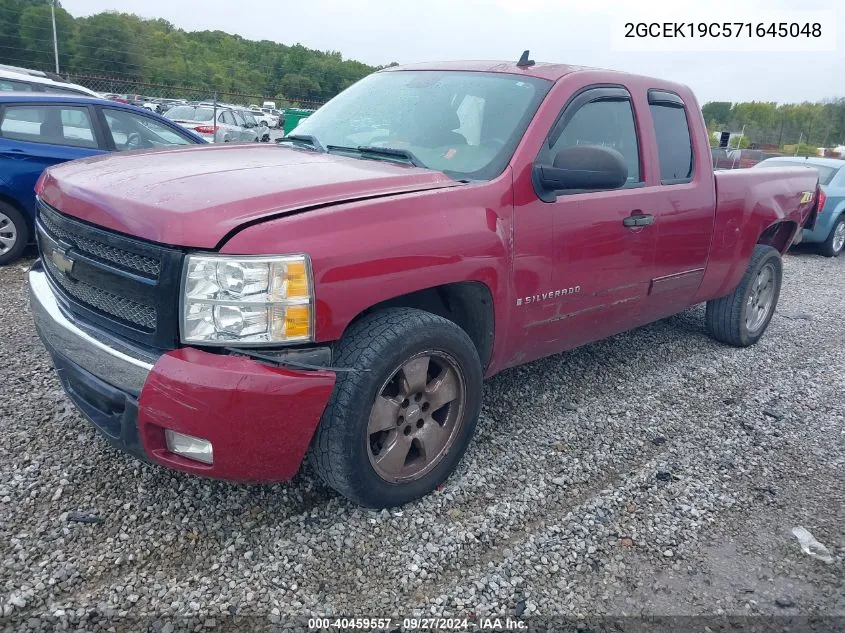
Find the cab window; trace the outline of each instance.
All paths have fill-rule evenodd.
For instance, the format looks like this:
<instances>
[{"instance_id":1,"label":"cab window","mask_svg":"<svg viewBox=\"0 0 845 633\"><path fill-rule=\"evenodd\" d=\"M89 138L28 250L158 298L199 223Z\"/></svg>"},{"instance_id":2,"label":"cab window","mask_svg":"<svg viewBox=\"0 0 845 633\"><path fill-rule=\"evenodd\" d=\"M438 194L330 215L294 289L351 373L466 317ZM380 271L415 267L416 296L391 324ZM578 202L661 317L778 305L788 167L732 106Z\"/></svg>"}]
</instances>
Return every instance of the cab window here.
<instances>
[{"instance_id":1,"label":"cab window","mask_svg":"<svg viewBox=\"0 0 845 633\"><path fill-rule=\"evenodd\" d=\"M686 183L692 179L694 172L694 163L691 136L686 109L680 97L672 93L652 89L649 93L649 108L654 127L658 151L661 184L665 185Z\"/></svg>"},{"instance_id":2,"label":"cab window","mask_svg":"<svg viewBox=\"0 0 845 633\"><path fill-rule=\"evenodd\" d=\"M590 101L579 107L575 113L568 120L555 138L554 132L551 138L550 156L555 157L559 151L565 148L578 145L596 145L616 150L623 156L628 168L628 185L641 182L639 148L633 112L630 100L614 98Z\"/></svg>"}]
</instances>

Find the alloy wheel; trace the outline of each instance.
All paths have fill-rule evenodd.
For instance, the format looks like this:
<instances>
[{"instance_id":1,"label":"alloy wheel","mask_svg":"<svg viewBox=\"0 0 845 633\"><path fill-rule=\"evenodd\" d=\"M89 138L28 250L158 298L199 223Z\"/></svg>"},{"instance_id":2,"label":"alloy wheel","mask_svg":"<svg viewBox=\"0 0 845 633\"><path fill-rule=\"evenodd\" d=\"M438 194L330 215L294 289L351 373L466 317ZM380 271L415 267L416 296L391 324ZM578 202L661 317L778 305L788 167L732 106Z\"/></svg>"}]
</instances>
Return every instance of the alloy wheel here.
<instances>
[{"instance_id":1,"label":"alloy wheel","mask_svg":"<svg viewBox=\"0 0 845 633\"><path fill-rule=\"evenodd\" d=\"M381 478L394 483L419 479L432 470L449 451L463 424L466 395L465 379L457 362L448 353L437 351L426 351L407 360L391 374L378 393L370 413L367 434L368 453L371 465Z\"/></svg>"},{"instance_id":2,"label":"alloy wheel","mask_svg":"<svg viewBox=\"0 0 845 633\"><path fill-rule=\"evenodd\" d=\"M0 211L0 255L4 255L13 249L17 241L17 229L11 218Z\"/></svg>"},{"instance_id":3,"label":"alloy wheel","mask_svg":"<svg viewBox=\"0 0 845 633\"><path fill-rule=\"evenodd\" d=\"M839 222L835 229L833 238L832 247L834 253L839 253L845 245L845 222Z\"/></svg>"},{"instance_id":4,"label":"alloy wheel","mask_svg":"<svg viewBox=\"0 0 845 633\"><path fill-rule=\"evenodd\" d=\"M750 334L754 334L764 325L774 306L776 273L774 265L770 262L761 268L752 282L746 306L746 328Z\"/></svg>"}]
</instances>

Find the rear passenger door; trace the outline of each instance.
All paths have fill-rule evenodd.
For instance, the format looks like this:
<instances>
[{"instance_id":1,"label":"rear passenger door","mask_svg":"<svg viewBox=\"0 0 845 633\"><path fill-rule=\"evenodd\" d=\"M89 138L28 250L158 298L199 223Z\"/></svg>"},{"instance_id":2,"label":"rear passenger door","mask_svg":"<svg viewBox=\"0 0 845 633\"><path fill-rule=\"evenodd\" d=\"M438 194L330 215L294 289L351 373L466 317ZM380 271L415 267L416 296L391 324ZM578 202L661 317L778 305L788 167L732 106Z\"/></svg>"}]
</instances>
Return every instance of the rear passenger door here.
<instances>
[{"instance_id":1,"label":"rear passenger door","mask_svg":"<svg viewBox=\"0 0 845 633\"><path fill-rule=\"evenodd\" d=\"M34 213L34 187L42 171L47 167L63 162L104 152L101 134L93 122L92 110L87 106L15 103L0 107L0 177L5 185L24 205L30 213Z\"/></svg>"},{"instance_id":2,"label":"rear passenger door","mask_svg":"<svg viewBox=\"0 0 845 633\"><path fill-rule=\"evenodd\" d=\"M712 236L715 213L715 191L712 185L710 161L696 160L696 156L704 156L703 148L697 148L695 140L704 134L692 134L693 120L688 109L696 104L686 104L678 94L667 90L649 89L648 96L649 115L653 124L659 175L658 191L662 194L655 198L651 212L655 214L656 244L654 267L649 292L649 321L676 313L689 305L703 278Z\"/></svg>"}]
</instances>

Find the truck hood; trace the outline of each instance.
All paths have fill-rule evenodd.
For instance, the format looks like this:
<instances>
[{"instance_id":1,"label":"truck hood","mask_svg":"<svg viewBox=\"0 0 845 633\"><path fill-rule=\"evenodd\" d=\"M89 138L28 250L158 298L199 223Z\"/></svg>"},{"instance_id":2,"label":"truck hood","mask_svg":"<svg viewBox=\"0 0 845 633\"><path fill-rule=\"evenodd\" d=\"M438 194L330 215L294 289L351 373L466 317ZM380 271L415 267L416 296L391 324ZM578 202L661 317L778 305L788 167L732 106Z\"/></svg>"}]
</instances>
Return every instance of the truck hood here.
<instances>
[{"instance_id":1,"label":"truck hood","mask_svg":"<svg viewBox=\"0 0 845 633\"><path fill-rule=\"evenodd\" d=\"M62 164L46 170L35 190L44 202L62 212L99 226L160 243L190 247L214 248L231 232L244 224L297 211L350 201L456 186L460 184L440 172L384 161L364 160L282 146L256 145L224 145L108 154Z\"/></svg>"}]
</instances>

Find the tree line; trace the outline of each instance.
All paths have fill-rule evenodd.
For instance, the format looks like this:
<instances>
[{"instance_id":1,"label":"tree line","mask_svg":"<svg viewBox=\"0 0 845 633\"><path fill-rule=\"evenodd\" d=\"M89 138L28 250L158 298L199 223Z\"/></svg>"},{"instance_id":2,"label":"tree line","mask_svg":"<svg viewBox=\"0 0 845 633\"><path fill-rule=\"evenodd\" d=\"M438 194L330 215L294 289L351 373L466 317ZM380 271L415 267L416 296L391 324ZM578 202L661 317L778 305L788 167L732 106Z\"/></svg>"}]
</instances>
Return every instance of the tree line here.
<instances>
[{"instance_id":1,"label":"tree line","mask_svg":"<svg viewBox=\"0 0 845 633\"><path fill-rule=\"evenodd\" d=\"M738 133L742 130L749 146L780 148L801 143L802 147L830 147L845 144L845 98L836 98L817 103L779 104L772 102L708 102L701 108L709 131L728 131Z\"/></svg>"},{"instance_id":2,"label":"tree line","mask_svg":"<svg viewBox=\"0 0 845 633\"><path fill-rule=\"evenodd\" d=\"M162 19L145 19L125 13L107 12L85 17L75 17L62 8L59 2L55 12L60 74L74 76L110 76L121 81L203 89L222 92L323 102L378 68L353 60L344 60L340 52L313 50L299 44L285 45L270 41L252 41L220 31L185 31ZM49 0L0 0L0 63L54 72L53 36Z\"/></svg>"}]
</instances>

